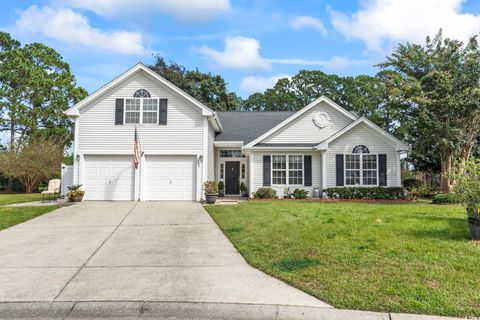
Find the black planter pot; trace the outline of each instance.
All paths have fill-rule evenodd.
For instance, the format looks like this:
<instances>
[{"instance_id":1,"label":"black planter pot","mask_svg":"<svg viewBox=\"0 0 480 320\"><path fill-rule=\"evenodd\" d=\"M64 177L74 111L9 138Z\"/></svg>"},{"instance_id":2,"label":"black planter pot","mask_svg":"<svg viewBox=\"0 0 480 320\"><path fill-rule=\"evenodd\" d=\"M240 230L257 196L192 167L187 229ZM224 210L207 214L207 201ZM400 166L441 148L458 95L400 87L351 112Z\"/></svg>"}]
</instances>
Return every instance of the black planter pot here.
<instances>
[{"instance_id":1,"label":"black planter pot","mask_svg":"<svg viewBox=\"0 0 480 320\"><path fill-rule=\"evenodd\" d=\"M209 204L214 204L216 203L218 194L216 193L205 193L206 202Z\"/></svg>"},{"instance_id":2,"label":"black planter pot","mask_svg":"<svg viewBox=\"0 0 480 320\"><path fill-rule=\"evenodd\" d=\"M468 221L470 232L472 239L473 240L480 240L480 220L475 219L471 218L468 218Z\"/></svg>"},{"instance_id":3,"label":"black planter pot","mask_svg":"<svg viewBox=\"0 0 480 320\"><path fill-rule=\"evenodd\" d=\"M224 197L224 190L219 190L218 196L220 197Z\"/></svg>"}]
</instances>

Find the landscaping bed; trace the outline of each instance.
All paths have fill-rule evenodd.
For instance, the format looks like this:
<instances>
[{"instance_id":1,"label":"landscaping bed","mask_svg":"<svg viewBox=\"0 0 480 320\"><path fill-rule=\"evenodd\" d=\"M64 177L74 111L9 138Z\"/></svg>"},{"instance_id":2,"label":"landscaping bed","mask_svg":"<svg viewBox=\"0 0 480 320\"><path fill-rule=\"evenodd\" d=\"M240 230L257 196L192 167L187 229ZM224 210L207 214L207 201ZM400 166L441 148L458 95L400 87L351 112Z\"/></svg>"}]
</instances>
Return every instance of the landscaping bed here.
<instances>
[{"instance_id":1,"label":"landscaping bed","mask_svg":"<svg viewBox=\"0 0 480 320\"><path fill-rule=\"evenodd\" d=\"M255 200L233 206L206 206L208 211L249 263L261 270L305 291L336 307L362 310L417 313L466 317L480 316L480 243L470 241L465 211L462 207L446 205L441 207L424 203L371 203L336 201L329 202L309 201L259 201Z\"/></svg>"}]
</instances>

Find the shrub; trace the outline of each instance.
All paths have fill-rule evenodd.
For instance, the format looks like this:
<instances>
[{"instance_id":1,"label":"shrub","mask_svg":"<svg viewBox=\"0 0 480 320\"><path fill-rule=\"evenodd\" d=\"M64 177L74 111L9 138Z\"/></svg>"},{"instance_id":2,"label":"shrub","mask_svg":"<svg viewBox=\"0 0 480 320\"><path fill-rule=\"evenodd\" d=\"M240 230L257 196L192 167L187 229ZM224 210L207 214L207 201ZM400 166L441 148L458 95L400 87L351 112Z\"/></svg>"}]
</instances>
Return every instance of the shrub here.
<instances>
[{"instance_id":1,"label":"shrub","mask_svg":"<svg viewBox=\"0 0 480 320\"><path fill-rule=\"evenodd\" d=\"M242 181L240 184L240 191L245 192L248 190L246 183Z\"/></svg>"},{"instance_id":2,"label":"shrub","mask_svg":"<svg viewBox=\"0 0 480 320\"><path fill-rule=\"evenodd\" d=\"M423 181L420 180L415 178L405 178L407 179L403 180L403 186L406 190L411 191L415 188L418 190L423 184Z\"/></svg>"},{"instance_id":3,"label":"shrub","mask_svg":"<svg viewBox=\"0 0 480 320\"><path fill-rule=\"evenodd\" d=\"M205 193L217 193L218 191L218 183L216 181L210 180L212 181L207 181L204 183L204 187Z\"/></svg>"},{"instance_id":4,"label":"shrub","mask_svg":"<svg viewBox=\"0 0 480 320\"><path fill-rule=\"evenodd\" d=\"M218 184L218 190L222 191L222 189L223 191L225 186L223 181L219 181Z\"/></svg>"},{"instance_id":5,"label":"shrub","mask_svg":"<svg viewBox=\"0 0 480 320\"><path fill-rule=\"evenodd\" d=\"M480 205L480 159L475 159L466 162L464 165L456 168L453 176L456 182L454 186L454 191L459 195L459 199L466 208L469 219L480 221L480 213L479 209Z\"/></svg>"},{"instance_id":6,"label":"shrub","mask_svg":"<svg viewBox=\"0 0 480 320\"><path fill-rule=\"evenodd\" d=\"M268 187L263 187L256 190L258 191L254 193L254 197L257 198L262 199L277 198L276 190L273 189Z\"/></svg>"},{"instance_id":7,"label":"shrub","mask_svg":"<svg viewBox=\"0 0 480 320\"><path fill-rule=\"evenodd\" d=\"M432 202L434 204L456 204L461 203L461 199L459 195L454 193L449 193L451 194L438 194L433 197Z\"/></svg>"},{"instance_id":8,"label":"shrub","mask_svg":"<svg viewBox=\"0 0 480 320\"><path fill-rule=\"evenodd\" d=\"M305 199L307 197L308 193L306 190L297 188L297 189L294 190L292 196L296 199Z\"/></svg>"},{"instance_id":9,"label":"shrub","mask_svg":"<svg viewBox=\"0 0 480 320\"><path fill-rule=\"evenodd\" d=\"M334 187L332 188L328 188L324 190L329 198L350 199L377 199L381 200L394 199L405 199L405 193L403 187Z\"/></svg>"}]
</instances>

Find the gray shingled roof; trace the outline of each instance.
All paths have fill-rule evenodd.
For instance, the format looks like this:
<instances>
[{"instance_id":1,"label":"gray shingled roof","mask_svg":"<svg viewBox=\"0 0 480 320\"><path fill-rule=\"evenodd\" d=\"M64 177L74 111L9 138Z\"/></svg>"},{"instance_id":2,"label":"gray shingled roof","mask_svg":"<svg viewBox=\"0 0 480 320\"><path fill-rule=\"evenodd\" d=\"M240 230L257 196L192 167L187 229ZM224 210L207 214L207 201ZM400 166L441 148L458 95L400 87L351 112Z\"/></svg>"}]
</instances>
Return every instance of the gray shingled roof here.
<instances>
[{"instance_id":1,"label":"gray shingled roof","mask_svg":"<svg viewBox=\"0 0 480 320\"><path fill-rule=\"evenodd\" d=\"M290 111L255 112L254 112L217 112L223 127L223 131L215 136L215 141L242 141L247 144L260 136L281 122L295 113Z\"/></svg>"}]
</instances>

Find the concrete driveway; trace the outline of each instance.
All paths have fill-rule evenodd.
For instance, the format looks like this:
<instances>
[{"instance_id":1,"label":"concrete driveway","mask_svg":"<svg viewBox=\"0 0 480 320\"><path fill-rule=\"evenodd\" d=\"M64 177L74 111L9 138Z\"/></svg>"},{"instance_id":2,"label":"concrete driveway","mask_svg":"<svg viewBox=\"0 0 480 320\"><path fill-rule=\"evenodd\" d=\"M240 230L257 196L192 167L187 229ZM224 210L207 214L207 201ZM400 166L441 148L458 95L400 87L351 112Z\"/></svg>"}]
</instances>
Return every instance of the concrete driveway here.
<instances>
[{"instance_id":1,"label":"concrete driveway","mask_svg":"<svg viewBox=\"0 0 480 320\"><path fill-rule=\"evenodd\" d=\"M328 305L249 266L216 225L200 204L191 202L84 202L77 205L63 208L0 232L0 302L103 301L133 301L228 303L324 307Z\"/></svg>"}]
</instances>

